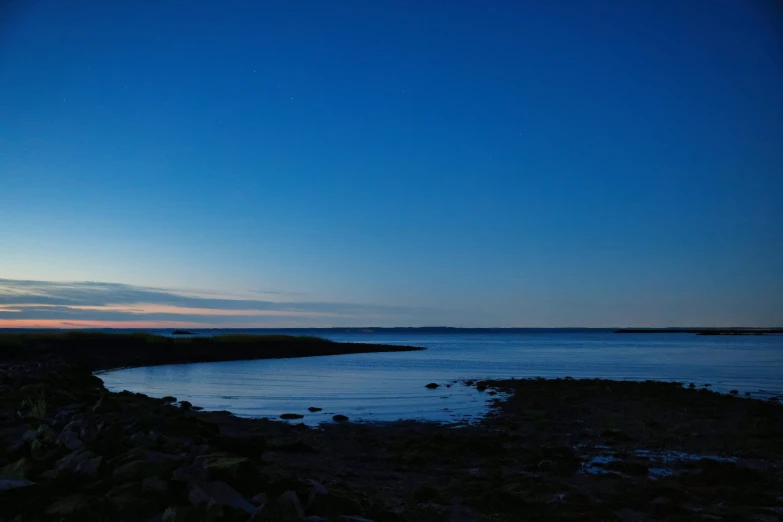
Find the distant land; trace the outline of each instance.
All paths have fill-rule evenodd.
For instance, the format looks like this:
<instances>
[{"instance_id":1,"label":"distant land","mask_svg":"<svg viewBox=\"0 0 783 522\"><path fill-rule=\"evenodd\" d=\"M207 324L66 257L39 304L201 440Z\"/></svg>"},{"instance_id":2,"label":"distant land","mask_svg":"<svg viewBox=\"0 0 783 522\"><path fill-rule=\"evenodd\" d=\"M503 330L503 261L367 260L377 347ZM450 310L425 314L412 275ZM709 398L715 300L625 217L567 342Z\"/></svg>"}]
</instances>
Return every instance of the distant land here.
<instances>
[{"instance_id":1,"label":"distant land","mask_svg":"<svg viewBox=\"0 0 783 522\"><path fill-rule=\"evenodd\" d=\"M783 327L758 328L746 327L678 327L656 328L621 328L615 327L601 328L581 327L559 328L472 328L437 326L426 326L422 327L340 327L318 328L193 328L186 330L171 328L92 328L77 329L81 331L106 332L145 332L176 335L197 335L201 333L230 332L244 332L262 334L305 334L309 335L342 333L351 334L397 333L448 334L475 334L554 333L611 333L634 334L671 333L684 333L704 335L748 335L783 334ZM5 331L68 331L68 329L36 328L0 328L0 332Z\"/></svg>"},{"instance_id":2,"label":"distant land","mask_svg":"<svg viewBox=\"0 0 783 522\"><path fill-rule=\"evenodd\" d=\"M3 332L0 336L0 378L3 363L16 362L42 361L57 359L86 367L91 371L172 364L303 357L383 352L418 351L426 348L413 346L387 345L372 343L337 342L313 336L226 334L207 336L175 336L172 331L170 336L147 333L112 331L91 332L66 330L54 332Z\"/></svg>"},{"instance_id":3,"label":"distant land","mask_svg":"<svg viewBox=\"0 0 783 522\"><path fill-rule=\"evenodd\" d=\"M616 330L616 333L631 334L668 333L685 333L701 335L754 335L777 334L783 334L783 328L738 328L666 328L662 329L648 328L628 328Z\"/></svg>"}]
</instances>

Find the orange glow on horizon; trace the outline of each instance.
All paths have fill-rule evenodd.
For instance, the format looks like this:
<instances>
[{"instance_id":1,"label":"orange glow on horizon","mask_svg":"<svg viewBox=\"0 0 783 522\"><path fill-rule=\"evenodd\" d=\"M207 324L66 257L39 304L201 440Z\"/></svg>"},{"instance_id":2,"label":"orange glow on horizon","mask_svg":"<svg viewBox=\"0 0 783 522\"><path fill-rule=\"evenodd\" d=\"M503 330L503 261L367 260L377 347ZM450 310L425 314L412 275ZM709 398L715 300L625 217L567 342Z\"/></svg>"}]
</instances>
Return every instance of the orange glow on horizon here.
<instances>
[{"instance_id":1,"label":"orange glow on horizon","mask_svg":"<svg viewBox=\"0 0 783 522\"><path fill-rule=\"evenodd\" d=\"M0 328L46 328L69 329L96 328L138 328L142 329L153 328L180 328L184 327L193 328L205 328L226 327L216 325L191 322L173 321L101 321L79 320L63 320L49 319L45 320L33 319L0 319Z\"/></svg>"},{"instance_id":2,"label":"orange glow on horizon","mask_svg":"<svg viewBox=\"0 0 783 522\"><path fill-rule=\"evenodd\" d=\"M301 317L335 317L339 314L325 312L286 310L264 310L242 309L233 310L225 309L184 307L160 304L138 303L139 304L119 305L70 305L65 308L76 310L88 310L97 311L120 312L137 315L160 313L197 315L210 316L233 316L286 317L290 316ZM9 313L18 313L23 312L25 308L55 308L55 305L39 304L32 303L19 305L0 305L0 312ZM72 322L79 322L78 319Z\"/></svg>"},{"instance_id":3,"label":"orange glow on horizon","mask_svg":"<svg viewBox=\"0 0 783 522\"><path fill-rule=\"evenodd\" d=\"M336 316L337 314L322 312L276 310L226 309L183 307L171 305L139 303L126 305L103 305L99 306L89 305L69 305L69 309L104 311L113 311L137 314L162 313L214 316L288 316L323 317Z\"/></svg>"}]
</instances>

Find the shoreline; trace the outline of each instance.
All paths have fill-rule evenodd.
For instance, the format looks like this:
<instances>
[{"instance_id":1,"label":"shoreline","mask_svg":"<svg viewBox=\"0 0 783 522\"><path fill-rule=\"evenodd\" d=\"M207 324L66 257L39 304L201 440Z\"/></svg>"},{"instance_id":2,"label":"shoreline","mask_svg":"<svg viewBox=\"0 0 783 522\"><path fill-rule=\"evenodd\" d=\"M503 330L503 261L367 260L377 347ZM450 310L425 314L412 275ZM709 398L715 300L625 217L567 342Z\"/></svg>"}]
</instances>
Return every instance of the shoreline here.
<instances>
[{"instance_id":1,"label":"shoreline","mask_svg":"<svg viewBox=\"0 0 783 522\"><path fill-rule=\"evenodd\" d=\"M40 333L35 332L13 333L0 333L0 360L27 361L54 357L84 367L93 373L138 367L196 363L310 357L318 356L426 350L422 347L360 343L337 342L310 336L231 334L211 337L167 337L159 335L136 333L72 332Z\"/></svg>"},{"instance_id":2,"label":"shoreline","mask_svg":"<svg viewBox=\"0 0 783 522\"><path fill-rule=\"evenodd\" d=\"M719 328L624 328L616 329L613 333L624 334L670 334L685 333L698 335L717 336L750 335L783 335L783 328L745 328L741 327L731 328Z\"/></svg>"},{"instance_id":3,"label":"shoreline","mask_svg":"<svg viewBox=\"0 0 783 522\"><path fill-rule=\"evenodd\" d=\"M492 397L489 414L473 424L456 426L416 421L369 423L335 422L314 428L272 420L241 418L226 412L196 412L189 405L129 392L111 393L87 368L54 358L0 363L0 517L45 520L212 520L243 521L280 520L342 520L341 515L377 521L566 519L620 520L776 517L783 512L783 407L776 401L747 400L672 383L575 379L517 379L463 382Z\"/></svg>"}]
</instances>

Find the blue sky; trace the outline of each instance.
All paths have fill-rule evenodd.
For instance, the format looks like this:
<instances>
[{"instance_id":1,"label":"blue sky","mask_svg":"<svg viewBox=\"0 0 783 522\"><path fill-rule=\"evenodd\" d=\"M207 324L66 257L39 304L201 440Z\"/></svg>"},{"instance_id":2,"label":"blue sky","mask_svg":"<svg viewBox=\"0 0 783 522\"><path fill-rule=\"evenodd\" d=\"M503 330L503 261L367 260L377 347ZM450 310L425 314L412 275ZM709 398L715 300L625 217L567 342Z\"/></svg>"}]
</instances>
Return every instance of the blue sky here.
<instances>
[{"instance_id":1,"label":"blue sky","mask_svg":"<svg viewBox=\"0 0 783 522\"><path fill-rule=\"evenodd\" d=\"M4 2L0 18L0 325L410 326L553 326L782 325L783 316L783 11L776 2L691 1L687 2L281 2Z\"/></svg>"}]
</instances>

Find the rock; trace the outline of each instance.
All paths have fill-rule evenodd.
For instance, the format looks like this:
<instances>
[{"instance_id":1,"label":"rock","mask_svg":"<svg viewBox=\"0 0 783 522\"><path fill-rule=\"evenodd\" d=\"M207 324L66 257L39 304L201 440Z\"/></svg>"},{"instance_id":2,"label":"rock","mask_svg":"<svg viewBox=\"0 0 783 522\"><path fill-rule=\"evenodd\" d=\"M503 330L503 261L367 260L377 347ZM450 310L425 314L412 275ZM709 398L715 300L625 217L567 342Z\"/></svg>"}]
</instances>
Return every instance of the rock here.
<instances>
[{"instance_id":1,"label":"rock","mask_svg":"<svg viewBox=\"0 0 783 522\"><path fill-rule=\"evenodd\" d=\"M566 493L555 493L550 499L547 503L550 504L561 504L565 503Z\"/></svg>"},{"instance_id":2,"label":"rock","mask_svg":"<svg viewBox=\"0 0 783 522\"><path fill-rule=\"evenodd\" d=\"M105 496L122 511L126 511L138 508L143 499L141 492L141 485L137 481L124 484L112 488Z\"/></svg>"},{"instance_id":3,"label":"rock","mask_svg":"<svg viewBox=\"0 0 783 522\"><path fill-rule=\"evenodd\" d=\"M432 389L438 388L440 385L436 383L432 382L424 386L427 388Z\"/></svg>"},{"instance_id":4,"label":"rock","mask_svg":"<svg viewBox=\"0 0 783 522\"><path fill-rule=\"evenodd\" d=\"M332 416L333 421L338 422L345 422L349 420L349 419L347 416L339 414Z\"/></svg>"},{"instance_id":5,"label":"rock","mask_svg":"<svg viewBox=\"0 0 783 522\"><path fill-rule=\"evenodd\" d=\"M316 407L310 407L309 406L308 411L313 412L317 412L322 411L322 408Z\"/></svg>"},{"instance_id":6,"label":"rock","mask_svg":"<svg viewBox=\"0 0 783 522\"><path fill-rule=\"evenodd\" d=\"M170 469L176 464L171 461L162 461L136 460L120 466L113 470L112 476L116 481L123 482L140 481L147 477L160 475Z\"/></svg>"},{"instance_id":7,"label":"rock","mask_svg":"<svg viewBox=\"0 0 783 522\"><path fill-rule=\"evenodd\" d=\"M92 423L86 423L81 429L79 433L80 439L86 443L90 443L96 440L99 434L98 426Z\"/></svg>"},{"instance_id":8,"label":"rock","mask_svg":"<svg viewBox=\"0 0 783 522\"><path fill-rule=\"evenodd\" d=\"M166 509L161 518L161 522L210 522L222 519L224 514L222 510L219 506L213 506L209 508L189 506L173 506Z\"/></svg>"},{"instance_id":9,"label":"rock","mask_svg":"<svg viewBox=\"0 0 783 522\"><path fill-rule=\"evenodd\" d=\"M81 410L82 406L78 404L73 404L60 408L58 412L54 416L56 422L60 423L65 422L77 412Z\"/></svg>"},{"instance_id":10,"label":"rock","mask_svg":"<svg viewBox=\"0 0 783 522\"><path fill-rule=\"evenodd\" d=\"M83 418L82 419L74 420L67 424L63 430L63 433L70 432L77 434L78 438L84 442L88 443L94 441L98 434L97 426L96 425Z\"/></svg>"},{"instance_id":11,"label":"rock","mask_svg":"<svg viewBox=\"0 0 783 522\"><path fill-rule=\"evenodd\" d=\"M92 468L95 468L96 472L102 458L96 454L88 450L78 450L69 454L62 458L56 463L55 468L59 471L65 471L75 473L81 464L82 466L80 472L88 474L92 474ZM88 461L93 461L98 458L98 463L97 468L95 462L87 464Z\"/></svg>"},{"instance_id":12,"label":"rock","mask_svg":"<svg viewBox=\"0 0 783 522\"><path fill-rule=\"evenodd\" d=\"M423 484L414 490L411 496L411 500L417 503L424 504L436 504L442 501L442 492L437 488L428 484Z\"/></svg>"},{"instance_id":13,"label":"rock","mask_svg":"<svg viewBox=\"0 0 783 522\"><path fill-rule=\"evenodd\" d=\"M336 489L327 489L324 485L310 479L307 503L307 513L328 517L330 519L336 519L337 517L346 513L359 513L364 511L361 503L348 491Z\"/></svg>"},{"instance_id":14,"label":"rock","mask_svg":"<svg viewBox=\"0 0 783 522\"><path fill-rule=\"evenodd\" d=\"M290 413L285 413L281 415L280 416L281 419L289 420L300 419L304 417L304 416L300 414Z\"/></svg>"},{"instance_id":15,"label":"rock","mask_svg":"<svg viewBox=\"0 0 783 522\"><path fill-rule=\"evenodd\" d=\"M52 428L45 424L41 424L36 431L36 439L40 441L44 444L55 444L57 440L57 434Z\"/></svg>"},{"instance_id":16,"label":"rock","mask_svg":"<svg viewBox=\"0 0 783 522\"><path fill-rule=\"evenodd\" d=\"M152 462L181 462L186 456L180 455L175 455L168 453L161 452L155 451L148 450L140 452L146 460Z\"/></svg>"},{"instance_id":17,"label":"rock","mask_svg":"<svg viewBox=\"0 0 783 522\"><path fill-rule=\"evenodd\" d=\"M30 475L32 468L32 463L27 458L23 457L16 461L8 464L0 470L0 477L16 479L25 479Z\"/></svg>"},{"instance_id":18,"label":"rock","mask_svg":"<svg viewBox=\"0 0 783 522\"><path fill-rule=\"evenodd\" d=\"M760 522L779 522L780 519L777 516L768 514L755 513L750 516L750 520Z\"/></svg>"},{"instance_id":19,"label":"rock","mask_svg":"<svg viewBox=\"0 0 783 522\"><path fill-rule=\"evenodd\" d=\"M39 474L38 478L41 480L55 480L61 477L61 472L55 469L51 469L43 472Z\"/></svg>"},{"instance_id":20,"label":"rock","mask_svg":"<svg viewBox=\"0 0 783 522\"><path fill-rule=\"evenodd\" d=\"M92 407L91 410L94 412L98 412L102 410L104 406L104 402L106 395L107 394L102 394L96 402Z\"/></svg>"},{"instance_id":21,"label":"rock","mask_svg":"<svg viewBox=\"0 0 783 522\"><path fill-rule=\"evenodd\" d=\"M68 516L78 512L90 510L91 512L97 499L83 494L75 494L60 499L52 504L47 508L46 513L50 515Z\"/></svg>"},{"instance_id":22,"label":"rock","mask_svg":"<svg viewBox=\"0 0 783 522\"><path fill-rule=\"evenodd\" d=\"M739 393L738 390L734 389L736 390L730 390L729 393L733 395L737 395Z\"/></svg>"},{"instance_id":23,"label":"rock","mask_svg":"<svg viewBox=\"0 0 783 522\"><path fill-rule=\"evenodd\" d=\"M26 442L30 442L36 439L38 435L38 434L37 430L33 429L29 429L24 432L21 437L21 441Z\"/></svg>"},{"instance_id":24,"label":"rock","mask_svg":"<svg viewBox=\"0 0 783 522\"><path fill-rule=\"evenodd\" d=\"M305 520L305 514L298 497L294 491L288 490L281 494L276 501L279 512L279 516L280 520L292 521L295 520Z\"/></svg>"},{"instance_id":25,"label":"rock","mask_svg":"<svg viewBox=\"0 0 783 522\"><path fill-rule=\"evenodd\" d=\"M168 489L168 485L165 481L158 477L148 477L142 480L142 491L147 492L164 492Z\"/></svg>"},{"instance_id":26,"label":"rock","mask_svg":"<svg viewBox=\"0 0 783 522\"><path fill-rule=\"evenodd\" d=\"M52 394L61 396L68 400L70 402L76 402L77 400L76 396L72 393L67 390L59 388L58 388L51 391Z\"/></svg>"},{"instance_id":27,"label":"rock","mask_svg":"<svg viewBox=\"0 0 783 522\"><path fill-rule=\"evenodd\" d=\"M616 517L622 521L633 522L643 522L648 519L645 514L641 512L629 509L622 509L622 510L615 512Z\"/></svg>"},{"instance_id":28,"label":"rock","mask_svg":"<svg viewBox=\"0 0 783 522\"><path fill-rule=\"evenodd\" d=\"M608 429L601 432L601 436L607 439L612 443L627 442L634 441L634 438L619 430L613 429Z\"/></svg>"},{"instance_id":29,"label":"rock","mask_svg":"<svg viewBox=\"0 0 783 522\"><path fill-rule=\"evenodd\" d=\"M270 442L267 448L273 451L277 451L291 453L314 453L318 451L315 448L297 437L294 439L284 439ZM346 416L344 420L348 420Z\"/></svg>"},{"instance_id":30,"label":"rock","mask_svg":"<svg viewBox=\"0 0 783 522\"><path fill-rule=\"evenodd\" d=\"M78 464L75 470L75 473L94 477L98 475L98 472L101 466L103 457L101 456L97 456L83 461Z\"/></svg>"},{"instance_id":31,"label":"rock","mask_svg":"<svg viewBox=\"0 0 783 522\"><path fill-rule=\"evenodd\" d=\"M130 438L135 444L140 445L148 445L149 443L146 436L143 432L139 431L139 432L134 433Z\"/></svg>"},{"instance_id":32,"label":"rock","mask_svg":"<svg viewBox=\"0 0 783 522\"><path fill-rule=\"evenodd\" d=\"M6 450L2 453L11 454L15 454L18 452L32 440L34 440L35 434L24 425L18 425L2 431L0 435L0 452L4 449ZM25 440L25 436L31 437L27 440ZM2 443L6 443L9 445L4 448L5 444Z\"/></svg>"},{"instance_id":33,"label":"rock","mask_svg":"<svg viewBox=\"0 0 783 522\"><path fill-rule=\"evenodd\" d=\"M264 493L261 493L254 495L251 500L252 503L257 506L262 506L266 504L267 500L267 495Z\"/></svg>"},{"instance_id":34,"label":"rock","mask_svg":"<svg viewBox=\"0 0 783 522\"><path fill-rule=\"evenodd\" d=\"M39 461L47 460L55 454L57 450L53 448L47 448L40 440L36 439L31 442L30 448L30 452L31 456L34 460Z\"/></svg>"},{"instance_id":35,"label":"rock","mask_svg":"<svg viewBox=\"0 0 783 522\"><path fill-rule=\"evenodd\" d=\"M191 402L184 400L186 401L180 401L180 407L184 410L188 410L192 408L192 403L189 403Z\"/></svg>"},{"instance_id":36,"label":"rock","mask_svg":"<svg viewBox=\"0 0 783 522\"><path fill-rule=\"evenodd\" d=\"M201 464L208 473L209 479L215 481L225 482L237 489L244 494L250 495L267 485L258 472L256 465L251 462L248 458L242 457L236 457L221 455L205 455L197 459L197 462Z\"/></svg>"},{"instance_id":37,"label":"rock","mask_svg":"<svg viewBox=\"0 0 783 522\"><path fill-rule=\"evenodd\" d=\"M21 478L23 479L0 479L0 491L4 491L14 489L30 486L36 484L29 480Z\"/></svg>"},{"instance_id":38,"label":"rock","mask_svg":"<svg viewBox=\"0 0 783 522\"><path fill-rule=\"evenodd\" d=\"M208 471L199 463L194 463L175 469L172 475L172 479L176 481L189 483L206 481L208 478Z\"/></svg>"},{"instance_id":39,"label":"rock","mask_svg":"<svg viewBox=\"0 0 783 522\"><path fill-rule=\"evenodd\" d=\"M194 505L199 505L203 504L210 505L227 506L244 511L249 514L253 514L257 508L249 502L230 486L223 482L206 482L192 485L188 497L189 501Z\"/></svg>"},{"instance_id":40,"label":"rock","mask_svg":"<svg viewBox=\"0 0 783 522\"><path fill-rule=\"evenodd\" d=\"M214 444L222 450L247 457L254 460L259 458L267 446L267 441L265 437L253 435L249 436L234 437L232 436L219 436L214 439Z\"/></svg>"},{"instance_id":41,"label":"rock","mask_svg":"<svg viewBox=\"0 0 783 522\"><path fill-rule=\"evenodd\" d=\"M231 475L239 475L240 471L243 467L252 466L252 464L248 458L244 457L236 457L218 453L200 456L196 459L202 466L210 472L226 472Z\"/></svg>"},{"instance_id":42,"label":"rock","mask_svg":"<svg viewBox=\"0 0 783 522\"><path fill-rule=\"evenodd\" d=\"M69 430L65 429L58 438L57 442L61 445L72 451L76 451L85 448L85 444L74 431Z\"/></svg>"},{"instance_id":43,"label":"rock","mask_svg":"<svg viewBox=\"0 0 783 522\"><path fill-rule=\"evenodd\" d=\"M318 482L310 478L309 482L310 486L308 494L307 506L308 508L313 505L314 502L318 496L324 496L329 494L329 490L325 486Z\"/></svg>"},{"instance_id":44,"label":"rock","mask_svg":"<svg viewBox=\"0 0 783 522\"><path fill-rule=\"evenodd\" d=\"M161 400L164 402L169 403L173 403L177 402L177 401L176 397L170 396L164 396Z\"/></svg>"}]
</instances>

